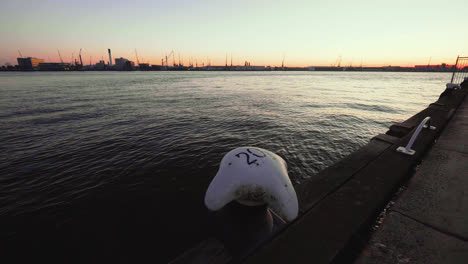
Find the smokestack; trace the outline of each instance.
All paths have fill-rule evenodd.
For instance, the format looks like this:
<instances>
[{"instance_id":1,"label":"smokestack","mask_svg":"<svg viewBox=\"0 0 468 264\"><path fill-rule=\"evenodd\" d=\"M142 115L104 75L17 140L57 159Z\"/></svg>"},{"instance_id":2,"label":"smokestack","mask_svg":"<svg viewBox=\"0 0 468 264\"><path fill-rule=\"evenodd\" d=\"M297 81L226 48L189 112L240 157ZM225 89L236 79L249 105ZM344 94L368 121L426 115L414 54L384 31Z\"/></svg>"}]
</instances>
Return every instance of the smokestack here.
<instances>
[{"instance_id":1,"label":"smokestack","mask_svg":"<svg viewBox=\"0 0 468 264\"><path fill-rule=\"evenodd\" d=\"M108 49L109 59L109 66L112 66L112 62L111 51L112 50Z\"/></svg>"}]
</instances>

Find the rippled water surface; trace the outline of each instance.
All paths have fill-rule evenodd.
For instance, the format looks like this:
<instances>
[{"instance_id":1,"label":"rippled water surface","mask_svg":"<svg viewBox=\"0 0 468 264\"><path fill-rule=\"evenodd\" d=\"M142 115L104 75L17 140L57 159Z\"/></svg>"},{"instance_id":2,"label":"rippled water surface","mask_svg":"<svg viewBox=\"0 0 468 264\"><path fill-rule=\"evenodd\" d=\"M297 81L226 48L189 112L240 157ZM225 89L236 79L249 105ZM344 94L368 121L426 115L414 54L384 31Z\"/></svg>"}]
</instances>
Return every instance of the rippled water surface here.
<instances>
[{"instance_id":1,"label":"rippled water surface","mask_svg":"<svg viewBox=\"0 0 468 264\"><path fill-rule=\"evenodd\" d=\"M391 123L405 120L437 99L450 77L448 73L311 72L92 72L34 73L0 73L0 80L0 150L0 217L11 219L24 215L39 217L46 227L52 222L61 235L54 237L56 241L73 239L77 244L92 237L95 241L112 242L112 246L103 253L82 253L90 256L111 254L125 244L123 240L145 236L157 240L159 228L170 229L186 220L180 220L184 210L194 218L204 210L202 202L204 190L216 172L218 164L224 154L237 146L256 146L270 150L282 156L288 162L290 178L297 184L365 144L375 135L386 132ZM113 222L112 240L107 233L81 235L88 225L96 224L90 219L106 219L107 215ZM152 222L154 227L136 231L121 230L133 225L149 226ZM189 241L197 234L180 233ZM12 231L11 238L22 235ZM28 226L27 219L20 223Z\"/></svg>"}]
</instances>

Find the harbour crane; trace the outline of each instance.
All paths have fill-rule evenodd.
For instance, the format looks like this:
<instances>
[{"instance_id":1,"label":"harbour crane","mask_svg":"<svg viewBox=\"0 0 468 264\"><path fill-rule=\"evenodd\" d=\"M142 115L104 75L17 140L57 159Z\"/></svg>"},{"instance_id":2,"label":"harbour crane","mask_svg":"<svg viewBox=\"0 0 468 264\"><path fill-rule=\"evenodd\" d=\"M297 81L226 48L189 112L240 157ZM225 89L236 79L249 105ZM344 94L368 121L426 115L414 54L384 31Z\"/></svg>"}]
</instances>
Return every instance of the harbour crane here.
<instances>
[{"instance_id":1,"label":"harbour crane","mask_svg":"<svg viewBox=\"0 0 468 264\"><path fill-rule=\"evenodd\" d=\"M18 48L18 52L20 56L20 58L23 58L23 56Z\"/></svg>"},{"instance_id":2,"label":"harbour crane","mask_svg":"<svg viewBox=\"0 0 468 264\"><path fill-rule=\"evenodd\" d=\"M57 49L58 53L61 63L63 63L63 59L62 59L59 49L58 51Z\"/></svg>"}]
</instances>

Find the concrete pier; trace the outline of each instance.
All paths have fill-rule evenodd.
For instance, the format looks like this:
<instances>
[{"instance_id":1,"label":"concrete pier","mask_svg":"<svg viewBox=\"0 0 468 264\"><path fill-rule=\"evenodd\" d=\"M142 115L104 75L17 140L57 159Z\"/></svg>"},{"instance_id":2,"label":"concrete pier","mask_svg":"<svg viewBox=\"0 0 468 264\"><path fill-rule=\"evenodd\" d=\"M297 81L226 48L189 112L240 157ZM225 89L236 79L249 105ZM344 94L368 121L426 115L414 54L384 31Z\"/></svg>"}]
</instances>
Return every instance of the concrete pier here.
<instances>
[{"instance_id":1,"label":"concrete pier","mask_svg":"<svg viewBox=\"0 0 468 264\"><path fill-rule=\"evenodd\" d=\"M468 263L468 97L463 102L457 110L452 119L428 154L423 159L415 174L410 180L406 188L390 209L381 226L372 236L370 241L355 264L380 263Z\"/></svg>"},{"instance_id":2,"label":"concrete pier","mask_svg":"<svg viewBox=\"0 0 468 264\"><path fill-rule=\"evenodd\" d=\"M218 239L214 237L200 243L171 263L312 263L316 264L343 263L468 263L468 187L468 81L459 89L446 89L438 100L404 122L393 124L385 134L378 135L362 148L322 171L306 182L295 187L298 195L300 211L299 217L276 233L246 256L233 256ZM423 129L413 144L414 155L407 155L397 151L399 147L406 146L418 126L426 117L430 117L432 129ZM388 210L388 205L410 178L407 190L400 194L395 205ZM388 211L383 224L374 232L376 221L383 211Z\"/></svg>"}]
</instances>

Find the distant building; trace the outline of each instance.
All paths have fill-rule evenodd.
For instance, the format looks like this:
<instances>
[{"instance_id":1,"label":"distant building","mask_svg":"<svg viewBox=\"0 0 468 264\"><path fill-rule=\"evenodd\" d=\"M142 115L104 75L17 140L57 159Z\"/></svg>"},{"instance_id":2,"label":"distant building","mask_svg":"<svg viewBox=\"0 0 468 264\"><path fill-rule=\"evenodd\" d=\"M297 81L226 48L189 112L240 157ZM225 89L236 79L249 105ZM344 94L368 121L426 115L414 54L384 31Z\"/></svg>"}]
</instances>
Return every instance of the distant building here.
<instances>
[{"instance_id":1,"label":"distant building","mask_svg":"<svg viewBox=\"0 0 468 264\"><path fill-rule=\"evenodd\" d=\"M140 63L139 66L139 70L144 71L149 71L150 69L150 65L147 63Z\"/></svg>"},{"instance_id":2,"label":"distant building","mask_svg":"<svg viewBox=\"0 0 468 264\"><path fill-rule=\"evenodd\" d=\"M151 65L150 70L155 71L160 71L166 69L166 68L165 66L157 65Z\"/></svg>"},{"instance_id":3,"label":"distant building","mask_svg":"<svg viewBox=\"0 0 468 264\"><path fill-rule=\"evenodd\" d=\"M128 60L122 57L120 58L116 58L115 61L115 67L116 69L120 69L124 67L127 64L125 63L129 61Z\"/></svg>"},{"instance_id":4,"label":"distant building","mask_svg":"<svg viewBox=\"0 0 468 264\"><path fill-rule=\"evenodd\" d=\"M231 70L240 71L263 71L265 70L265 66L250 66L250 63L247 62L244 64L248 66L233 66L230 68Z\"/></svg>"},{"instance_id":5,"label":"distant building","mask_svg":"<svg viewBox=\"0 0 468 264\"><path fill-rule=\"evenodd\" d=\"M115 69L118 70L133 70L134 64L134 62L127 60L129 59L124 58L120 57L122 58L116 58L115 61Z\"/></svg>"},{"instance_id":6,"label":"distant building","mask_svg":"<svg viewBox=\"0 0 468 264\"><path fill-rule=\"evenodd\" d=\"M265 66L251 66L249 62L248 70L249 68L249 70L258 71L263 71L265 70Z\"/></svg>"},{"instance_id":7,"label":"distant building","mask_svg":"<svg viewBox=\"0 0 468 264\"><path fill-rule=\"evenodd\" d=\"M39 70L42 71L66 71L70 70L70 65L66 63L40 63L38 66Z\"/></svg>"},{"instance_id":8,"label":"distant building","mask_svg":"<svg viewBox=\"0 0 468 264\"><path fill-rule=\"evenodd\" d=\"M401 67L399 66L385 66L387 67L382 67L384 71L401 71Z\"/></svg>"},{"instance_id":9,"label":"distant building","mask_svg":"<svg viewBox=\"0 0 468 264\"><path fill-rule=\"evenodd\" d=\"M94 69L97 70L104 70L106 67L106 65L104 61L102 60L99 61L99 62L95 64Z\"/></svg>"},{"instance_id":10,"label":"distant building","mask_svg":"<svg viewBox=\"0 0 468 264\"><path fill-rule=\"evenodd\" d=\"M441 65L415 65L414 67L416 71L434 71L441 72L446 71L446 72L451 70L454 66L447 65L446 63L442 63Z\"/></svg>"},{"instance_id":11,"label":"distant building","mask_svg":"<svg viewBox=\"0 0 468 264\"><path fill-rule=\"evenodd\" d=\"M36 58L30 57L26 57L28 58L17 58L18 64L20 70L34 70L38 69L39 64L45 62L43 61L45 60Z\"/></svg>"}]
</instances>

